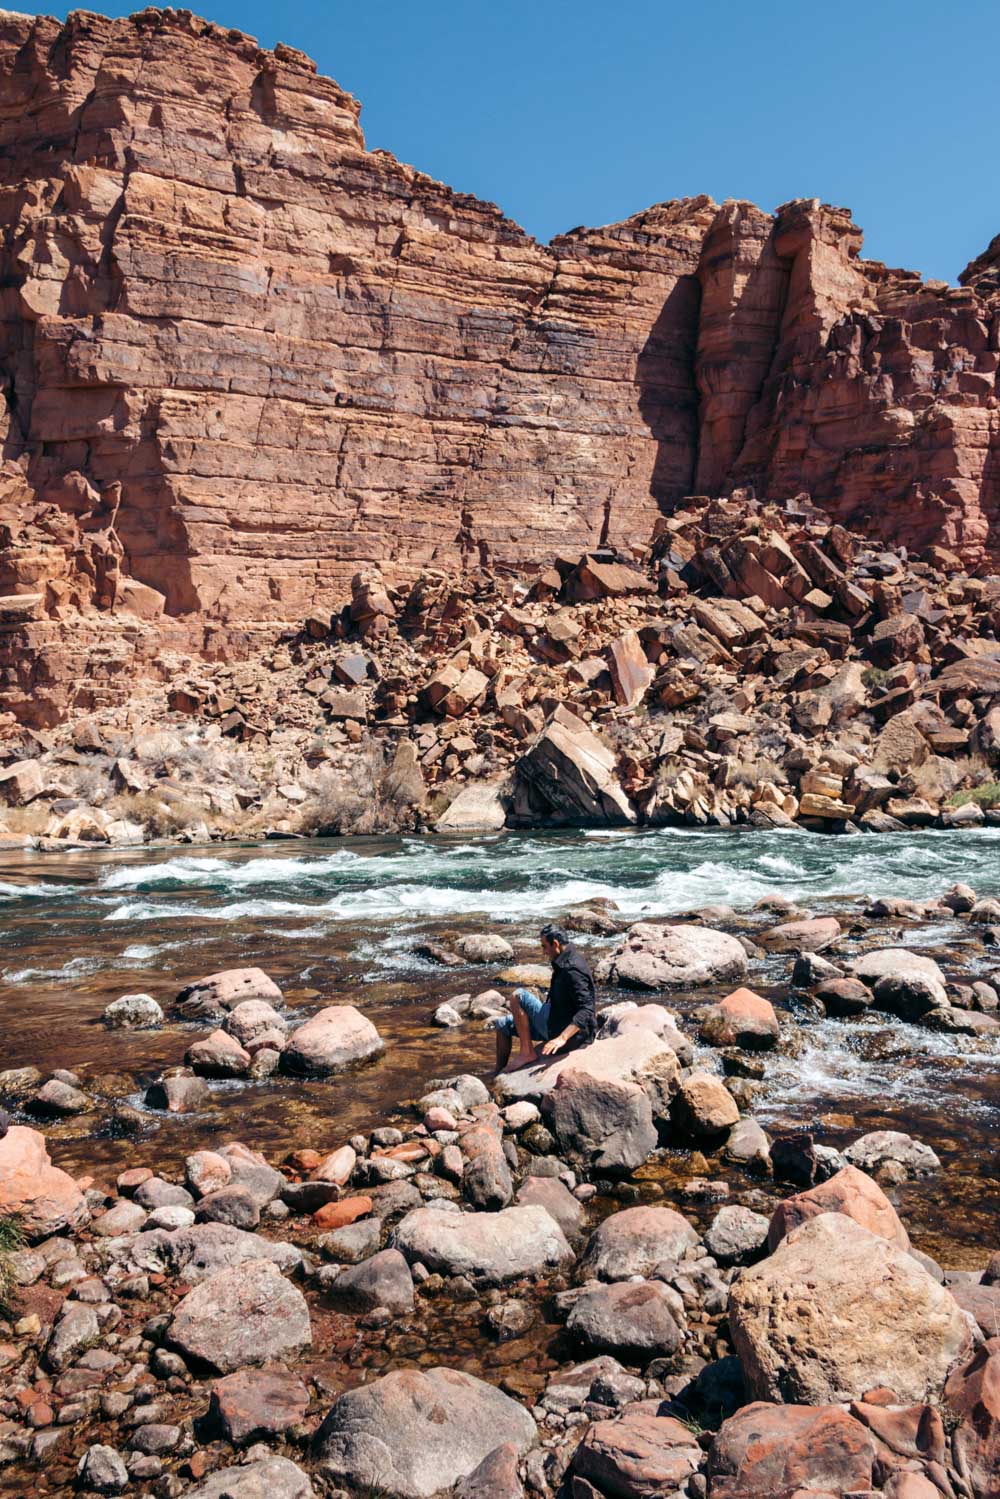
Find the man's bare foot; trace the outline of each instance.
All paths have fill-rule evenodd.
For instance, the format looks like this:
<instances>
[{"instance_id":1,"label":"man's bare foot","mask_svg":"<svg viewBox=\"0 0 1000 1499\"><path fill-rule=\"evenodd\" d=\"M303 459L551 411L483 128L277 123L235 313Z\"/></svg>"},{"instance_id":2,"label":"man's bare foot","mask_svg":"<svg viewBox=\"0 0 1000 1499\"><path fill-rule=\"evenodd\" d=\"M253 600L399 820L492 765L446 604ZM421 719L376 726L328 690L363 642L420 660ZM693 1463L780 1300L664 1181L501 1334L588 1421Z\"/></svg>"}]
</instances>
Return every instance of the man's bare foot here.
<instances>
[{"instance_id":1,"label":"man's bare foot","mask_svg":"<svg viewBox=\"0 0 1000 1499\"><path fill-rule=\"evenodd\" d=\"M517 1061L508 1066L507 1070L512 1072L522 1070L537 1064L542 1059L540 1053L535 1051L529 1054L524 1054L518 1057Z\"/></svg>"}]
</instances>

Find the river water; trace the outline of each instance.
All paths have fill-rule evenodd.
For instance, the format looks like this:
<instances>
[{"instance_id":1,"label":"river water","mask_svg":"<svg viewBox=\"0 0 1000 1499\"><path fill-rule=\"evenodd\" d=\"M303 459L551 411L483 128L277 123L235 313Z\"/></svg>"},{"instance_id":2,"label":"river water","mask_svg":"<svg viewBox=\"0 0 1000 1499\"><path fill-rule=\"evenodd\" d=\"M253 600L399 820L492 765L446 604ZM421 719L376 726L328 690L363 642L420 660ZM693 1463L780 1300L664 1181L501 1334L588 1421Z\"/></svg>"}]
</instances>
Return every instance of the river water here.
<instances>
[{"instance_id":1,"label":"river water","mask_svg":"<svg viewBox=\"0 0 1000 1499\"><path fill-rule=\"evenodd\" d=\"M100 1019L105 1004L125 993L151 993L167 1010L181 986L220 968L258 964L280 984L290 1019L329 1003L352 1002L374 1019L387 1044L375 1065L329 1080L213 1084L212 1106L205 1114L171 1119L145 1110L140 1132L124 1133L101 1117L45 1125L58 1163L80 1170L113 1170L129 1163L176 1165L190 1149L238 1137L276 1156L296 1147L332 1148L354 1132L393 1117L436 1076L489 1069L494 1040L476 1021L449 1032L429 1024L434 1007L450 997L491 987L495 970L438 967L413 956L415 942L492 929L508 937L520 961L538 961L537 927L577 902L606 897L629 919L678 914L721 902L733 907L746 934L776 919L751 909L762 896L779 893L850 923L865 896L935 897L959 879L986 895L1000 895L1000 829L837 838L800 832L704 832L673 830L503 834L464 840L424 837L45 855L0 855L2 1065L75 1069L84 1081L113 1072L112 1091L139 1107L144 1086L165 1066L177 1064L201 1028L170 1021L158 1032L107 1032ZM799 1056L768 1058L766 1087L754 1110L769 1130L811 1127L820 1141L842 1145L869 1128L903 1128L932 1144L945 1163L941 1174L900 1191L916 1243L974 1264L995 1235L999 1200L995 1146L1000 1104L996 1045L932 1032L876 1015L853 1021L815 1020L797 1010L788 990L789 957L752 961L748 983L794 1013L803 1028ZM976 929L951 920L918 923L884 922L852 933L846 949L902 944L933 952L950 977L989 977L1000 962ZM716 995L702 989L667 999L693 1036L690 1012ZM580 938L593 953L608 939Z\"/></svg>"}]
</instances>

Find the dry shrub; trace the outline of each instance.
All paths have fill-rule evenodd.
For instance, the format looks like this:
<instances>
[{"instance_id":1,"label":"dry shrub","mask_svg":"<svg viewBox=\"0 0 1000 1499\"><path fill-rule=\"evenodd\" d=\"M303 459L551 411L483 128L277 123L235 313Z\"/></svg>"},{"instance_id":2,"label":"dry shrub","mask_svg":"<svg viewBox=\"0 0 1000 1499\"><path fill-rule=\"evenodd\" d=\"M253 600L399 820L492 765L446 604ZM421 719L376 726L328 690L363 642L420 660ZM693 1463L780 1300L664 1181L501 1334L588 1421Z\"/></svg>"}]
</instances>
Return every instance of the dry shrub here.
<instances>
[{"instance_id":1,"label":"dry shrub","mask_svg":"<svg viewBox=\"0 0 1000 1499\"><path fill-rule=\"evenodd\" d=\"M154 790L146 793L120 795L105 809L119 817L142 825L151 838L160 838L174 836L195 823L207 821L208 811L202 804L173 797L169 803L161 799Z\"/></svg>"},{"instance_id":2,"label":"dry shrub","mask_svg":"<svg viewBox=\"0 0 1000 1499\"><path fill-rule=\"evenodd\" d=\"M0 807L0 822L9 829L11 834L35 837L44 835L52 816L51 805L47 799L37 801L26 806L13 808Z\"/></svg>"},{"instance_id":3,"label":"dry shrub","mask_svg":"<svg viewBox=\"0 0 1000 1499\"><path fill-rule=\"evenodd\" d=\"M787 781L783 767L776 761L766 756L762 756L753 760L737 759L730 762L728 769L728 781L731 786L744 786L752 789L767 781L780 785Z\"/></svg>"},{"instance_id":4,"label":"dry shrub","mask_svg":"<svg viewBox=\"0 0 1000 1499\"><path fill-rule=\"evenodd\" d=\"M90 766L84 765L73 769L71 776L74 796L90 806L100 806L107 799L111 790L110 780L106 772L98 766Z\"/></svg>"},{"instance_id":5,"label":"dry shrub","mask_svg":"<svg viewBox=\"0 0 1000 1499\"><path fill-rule=\"evenodd\" d=\"M412 778L400 774L380 742L370 739L363 743L347 768L320 767L301 783L310 796L299 811L299 830L316 836L367 835L413 829L418 820L418 800Z\"/></svg>"},{"instance_id":6,"label":"dry shrub","mask_svg":"<svg viewBox=\"0 0 1000 1499\"><path fill-rule=\"evenodd\" d=\"M216 785L224 781L249 792L257 789L248 755L242 747L233 741L212 739L200 742L185 743L176 748L161 751L143 758L141 762L146 772L156 777L163 777L199 785Z\"/></svg>"}]
</instances>

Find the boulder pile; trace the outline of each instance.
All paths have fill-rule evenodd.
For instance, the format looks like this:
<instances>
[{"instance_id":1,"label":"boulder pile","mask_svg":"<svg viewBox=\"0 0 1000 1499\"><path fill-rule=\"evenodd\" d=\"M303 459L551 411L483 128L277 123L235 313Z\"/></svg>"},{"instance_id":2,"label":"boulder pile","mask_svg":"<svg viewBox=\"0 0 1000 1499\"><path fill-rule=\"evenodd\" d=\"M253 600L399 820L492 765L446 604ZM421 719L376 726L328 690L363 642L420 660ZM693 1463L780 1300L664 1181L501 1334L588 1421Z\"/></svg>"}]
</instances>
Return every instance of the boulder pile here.
<instances>
[{"instance_id":1,"label":"boulder pile","mask_svg":"<svg viewBox=\"0 0 1000 1499\"><path fill-rule=\"evenodd\" d=\"M264 831L360 831L439 824L443 832L568 823L789 826L790 822L827 831L976 826L1000 817L1000 580L968 574L957 557L935 545L918 555L883 548L832 523L804 497L779 507L738 491L725 500L689 499L659 521L651 541L626 553L599 551L525 571L424 572L408 583L388 582L370 569L355 576L349 596L244 662L204 664L166 689L139 685L127 705L30 731L9 723L0 754L1 836L47 848Z\"/></svg>"},{"instance_id":2,"label":"boulder pile","mask_svg":"<svg viewBox=\"0 0 1000 1499\"><path fill-rule=\"evenodd\" d=\"M872 1130L838 1151L804 1137L773 1140L739 1108L740 1084L796 1034L786 1012L742 987L691 1017L710 1047L696 1057L673 1015L659 1004L611 1004L591 1045L498 1078L492 1090L470 1073L433 1079L397 1125L290 1151L279 1167L239 1140L189 1153L181 1178L136 1163L111 1182L75 1180L52 1163L39 1131L6 1121L0 1144L0 1211L18 1225L22 1245L2 1255L8 1301L0 1311L0 1488L28 1493L42 1472L51 1494L152 1494L170 1499L314 1499L321 1493L406 1499L745 1499L862 1492L887 1499L995 1499L1000 1435L1000 1255L978 1272L948 1272L914 1245L884 1187L940 1168L933 1150L897 1130ZM174 1005L206 1025L205 1048L299 1046L299 1077L365 1058L341 1053L368 1023L350 1007L328 1007L299 1026L288 1025L280 991L260 970L227 970L187 987ZM856 958L859 986L913 975L954 990L901 948ZM666 1190L646 1170L667 1146L700 1151L706 1176ZM504 960L499 948L470 942L466 962ZM663 932L700 934L714 954L718 930L667 925ZM808 950L785 959L798 968L834 964Z\"/></svg>"}]
</instances>

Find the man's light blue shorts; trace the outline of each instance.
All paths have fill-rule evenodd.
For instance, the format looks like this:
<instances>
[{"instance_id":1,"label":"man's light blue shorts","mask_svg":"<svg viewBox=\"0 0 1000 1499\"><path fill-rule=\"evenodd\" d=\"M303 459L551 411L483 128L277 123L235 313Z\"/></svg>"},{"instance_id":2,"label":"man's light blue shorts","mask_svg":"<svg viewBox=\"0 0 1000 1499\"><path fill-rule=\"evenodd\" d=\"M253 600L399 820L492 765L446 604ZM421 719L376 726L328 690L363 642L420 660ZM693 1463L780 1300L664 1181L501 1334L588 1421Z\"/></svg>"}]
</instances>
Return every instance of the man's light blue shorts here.
<instances>
[{"instance_id":1,"label":"man's light blue shorts","mask_svg":"<svg viewBox=\"0 0 1000 1499\"><path fill-rule=\"evenodd\" d=\"M533 1040L544 1042L550 1038L548 1029L550 1009L549 1001L544 1001L532 990L520 987L513 991L514 997L518 999L529 1020L530 1034ZM513 1014L507 1014L495 1022L494 1029L512 1036L517 1035Z\"/></svg>"}]
</instances>

